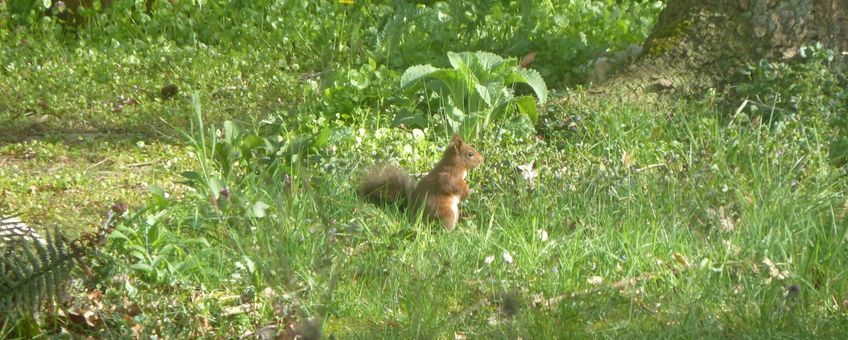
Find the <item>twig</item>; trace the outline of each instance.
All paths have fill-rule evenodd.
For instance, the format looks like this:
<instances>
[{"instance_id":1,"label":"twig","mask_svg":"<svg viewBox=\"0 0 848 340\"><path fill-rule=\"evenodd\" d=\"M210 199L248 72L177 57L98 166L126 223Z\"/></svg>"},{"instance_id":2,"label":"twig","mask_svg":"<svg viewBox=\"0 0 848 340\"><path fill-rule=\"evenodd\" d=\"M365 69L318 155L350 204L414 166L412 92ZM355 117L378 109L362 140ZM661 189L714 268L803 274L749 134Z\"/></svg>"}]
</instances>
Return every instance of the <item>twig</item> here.
<instances>
[{"instance_id":1,"label":"twig","mask_svg":"<svg viewBox=\"0 0 848 340\"><path fill-rule=\"evenodd\" d=\"M735 117L740 114L742 110L746 107L749 102L750 101L746 98L742 103L736 110L734 114L734 118Z\"/></svg>"},{"instance_id":2,"label":"twig","mask_svg":"<svg viewBox=\"0 0 848 340\"><path fill-rule=\"evenodd\" d=\"M108 161L110 159L106 158L86 168L85 172L87 172L94 168L99 166Z\"/></svg>"},{"instance_id":3,"label":"twig","mask_svg":"<svg viewBox=\"0 0 848 340\"><path fill-rule=\"evenodd\" d=\"M750 101L750 103L755 105L761 108L783 113L788 112L789 112L789 110L766 104L759 101Z\"/></svg>"},{"instance_id":4,"label":"twig","mask_svg":"<svg viewBox=\"0 0 848 340\"><path fill-rule=\"evenodd\" d=\"M127 164L123 166L127 167L142 167L152 165L156 163L155 161L148 161L146 162L142 162Z\"/></svg>"},{"instance_id":5,"label":"twig","mask_svg":"<svg viewBox=\"0 0 848 340\"><path fill-rule=\"evenodd\" d=\"M666 166L666 164L662 163L657 163L655 164L647 165L647 166L640 168L636 169L637 172L641 172L647 170L649 170L655 168Z\"/></svg>"}]
</instances>

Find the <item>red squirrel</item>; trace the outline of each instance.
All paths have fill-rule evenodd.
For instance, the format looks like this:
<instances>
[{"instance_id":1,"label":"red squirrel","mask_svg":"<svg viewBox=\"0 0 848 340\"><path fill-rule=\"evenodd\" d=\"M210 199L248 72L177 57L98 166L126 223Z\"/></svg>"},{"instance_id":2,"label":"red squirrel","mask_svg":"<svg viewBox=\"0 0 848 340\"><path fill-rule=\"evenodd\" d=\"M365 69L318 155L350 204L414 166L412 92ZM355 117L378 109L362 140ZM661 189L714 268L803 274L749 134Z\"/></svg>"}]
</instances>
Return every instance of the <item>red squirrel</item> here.
<instances>
[{"instance_id":1,"label":"red squirrel","mask_svg":"<svg viewBox=\"0 0 848 340\"><path fill-rule=\"evenodd\" d=\"M376 166L365 173L360 183L358 190L359 195L368 201L380 204L386 204L394 202L405 202L410 213L414 216L423 208L425 218L429 221L439 221L447 231L451 231L455 228L459 218L459 202L469 196L469 186L465 181L467 171L482 164L483 158L477 150L465 143L457 133L446 148L440 161L417 184L403 169L390 165Z\"/></svg>"}]
</instances>

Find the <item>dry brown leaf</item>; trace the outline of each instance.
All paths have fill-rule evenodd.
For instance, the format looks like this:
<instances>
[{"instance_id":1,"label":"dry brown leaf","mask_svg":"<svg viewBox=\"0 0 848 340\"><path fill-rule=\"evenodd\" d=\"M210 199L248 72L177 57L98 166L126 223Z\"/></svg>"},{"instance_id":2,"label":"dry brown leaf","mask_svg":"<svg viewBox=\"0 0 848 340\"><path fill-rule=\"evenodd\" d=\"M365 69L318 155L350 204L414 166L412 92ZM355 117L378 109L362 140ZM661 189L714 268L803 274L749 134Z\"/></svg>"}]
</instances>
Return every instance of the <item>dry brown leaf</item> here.
<instances>
[{"instance_id":1,"label":"dry brown leaf","mask_svg":"<svg viewBox=\"0 0 848 340\"><path fill-rule=\"evenodd\" d=\"M626 151L622 151L621 161L625 168L631 168L634 164L633 155L629 153Z\"/></svg>"},{"instance_id":2,"label":"dry brown leaf","mask_svg":"<svg viewBox=\"0 0 848 340\"><path fill-rule=\"evenodd\" d=\"M531 51L521 58L519 65L522 68L526 68L530 66L530 65L534 63L537 52L538 51Z\"/></svg>"},{"instance_id":3,"label":"dry brown leaf","mask_svg":"<svg viewBox=\"0 0 848 340\"><path fill-rule=\"evenodd\" d=\"M137 324L133 326L132 325L131 329L133 332L134 337L138 339L141 338L142 338L142 332L144 328L145 327L141 324Z\"/></svg>"},{"instance_id":4,"label":"dry brown leaf","mask_svg":"<svg viewBox=\"0 0 848 340\"><path fill-rule=\"evenodd\" d=\"M254 305L250 303L246 303L240 305L229 307L223 309L222 314L225 317L227 317L245 313L251 311L255 309Z\"/></svg>"}]
</instances>

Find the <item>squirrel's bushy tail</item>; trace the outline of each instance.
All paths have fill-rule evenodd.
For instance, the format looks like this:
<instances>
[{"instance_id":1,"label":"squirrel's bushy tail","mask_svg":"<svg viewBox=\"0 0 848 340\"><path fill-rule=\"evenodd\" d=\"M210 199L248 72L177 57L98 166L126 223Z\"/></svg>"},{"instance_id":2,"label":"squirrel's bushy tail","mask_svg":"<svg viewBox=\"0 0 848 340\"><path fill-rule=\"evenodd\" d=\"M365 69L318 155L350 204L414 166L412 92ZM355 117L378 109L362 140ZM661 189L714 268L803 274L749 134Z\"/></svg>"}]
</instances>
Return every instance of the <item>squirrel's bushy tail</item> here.
<instances>
[{"instance_id":1,"label":"squirrel's bushy tail","mask_svg":"<svg viewBox=\"0 0 848 340\"><path fill-rule=\"evenodd\" d=\"M359 182L358 193L362 198L370 202L378 204L388 204L397 202L406 203L415 187L415 181L402 169L396 166L390 165L378 165L365 172Z\"/></svg>"}]
</instances>

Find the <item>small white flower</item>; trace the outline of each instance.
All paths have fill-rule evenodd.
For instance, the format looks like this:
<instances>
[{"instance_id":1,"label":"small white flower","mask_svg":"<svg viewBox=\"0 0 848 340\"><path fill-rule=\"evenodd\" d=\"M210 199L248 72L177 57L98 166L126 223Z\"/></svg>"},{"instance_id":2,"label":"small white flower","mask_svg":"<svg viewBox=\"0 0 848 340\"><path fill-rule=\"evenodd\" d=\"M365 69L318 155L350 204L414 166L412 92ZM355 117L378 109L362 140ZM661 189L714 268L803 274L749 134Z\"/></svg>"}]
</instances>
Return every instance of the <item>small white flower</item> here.
<instances>
[{"instance_id":1,"label":"small white flower","mask_svg":"<svg viewBox=\"0 0 848 340\"><path fill-rule=\"evenodd\" d=\"M490 326L495 326L499 324L500 323L498 319L493 315L488 318L487 321Z\"/></svg>"},{"instance_id":2,"label":"small white flower","mask_svg":"<svg viewBox=\"0 0 848 340\"><path fill-rule=\"evenodd\" d=\"M504 251L502 255L504 262L511 264L513 263L513 258L509 252L508 251Z\"/></svg>"},{"instance_id":3,"label":"small white flower","mask_svg":"<svg viewBox=\"0 0 848 340\"><path fill-rule=\"evenodd\" d=\"M517 168L520 172L521 178L528 182L532 185L538 176L538 171L534 170L534 166L535 160L527 164L519 165L518 164Z\"/></svg>"},{"instance_id":4,"label":"small white flower","mask_svg":"<svg viewBox=\"0 0 848 340\"><path fill-rule=\"evenodd\" d=\"M425 134L423 130L419 129L413 129L412 132L413 138L416 140L422 140L425 138Z\"/></svg>"},{"instance_id":5,"label":"small white flower","mask_svg":"<svg viewBox=\"0 0 848 340\"><path fill-rule=\"evenodd\" d=\"M548 240L548 234L545 229L540 229L538 233L539 233L540 240L544 242Z\"/></svg>"},{"instance_id":6,"label":"small white flower","mask_svg":"<svg viewBox=\"0 0 848 340\"><path fill-rule=\"evenodd\" d=\"M495 257L493 255L489 255L484 259L484 263L487 265L491 265L489 264L493 263Z\"/></svg>"}]
</instances>

